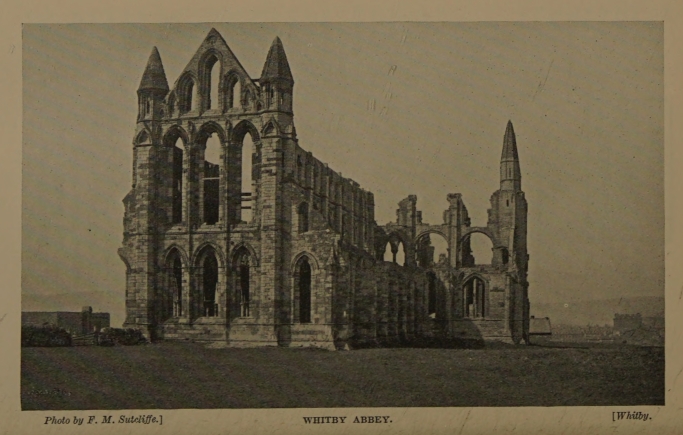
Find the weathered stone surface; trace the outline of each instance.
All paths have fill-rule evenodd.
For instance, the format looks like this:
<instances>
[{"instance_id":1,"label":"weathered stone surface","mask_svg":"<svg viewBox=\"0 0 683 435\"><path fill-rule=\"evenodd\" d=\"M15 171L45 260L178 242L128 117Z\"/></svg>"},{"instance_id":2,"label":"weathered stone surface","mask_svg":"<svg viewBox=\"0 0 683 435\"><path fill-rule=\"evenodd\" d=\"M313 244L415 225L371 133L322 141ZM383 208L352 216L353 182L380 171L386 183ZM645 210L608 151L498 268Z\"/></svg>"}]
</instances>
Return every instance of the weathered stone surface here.
<instances>
[{"instance_id":1,"label":"weathered stone surface","mask_svg":"<svg viewBox=\"0 0 683 435\"><path fill-rule=\"evenodd\" d=\"M126 265L126 327L140 327L152 339L208 341L234 346L315 346L330 349L346 349L359 346L402 345L425 338L454 339L491 339L516 342L527 339L529 304L527 295L526 202L522 191L518 156L512 123L507 126L501 163L501 188L493 194L486 227L473 227L460 193L448 194L442 225L424 224L414 194L399 202L396 222L379 227L374 219L374 195L330 168L299 146L293 121L293 80L281 40L276 39L264 67L265 74L259 81L250 78L218 32L212 29L171 90L160 85L139 87L139 116L133 144L133 179L131 192L124 198L124 240L118 254ZM485 234L493 242L494 257L491 265L474 265L468 238L475 232ZM429 234L439 234L448 242L448 257L432 262L434 248L424 241ZM214 134L222 144L219 163L205 161L206 142ZM382 261L387 244L395 255L403 248L406 264ZM156 51L151 56L156 79L142 82L161 82L162 60ZM221 72L217 101L211 101L211 71ZM251 164L252 185L242 186L243 164ZM250 135L254 149L245 149L245 135Z\"/></svg>"}]
</instances>

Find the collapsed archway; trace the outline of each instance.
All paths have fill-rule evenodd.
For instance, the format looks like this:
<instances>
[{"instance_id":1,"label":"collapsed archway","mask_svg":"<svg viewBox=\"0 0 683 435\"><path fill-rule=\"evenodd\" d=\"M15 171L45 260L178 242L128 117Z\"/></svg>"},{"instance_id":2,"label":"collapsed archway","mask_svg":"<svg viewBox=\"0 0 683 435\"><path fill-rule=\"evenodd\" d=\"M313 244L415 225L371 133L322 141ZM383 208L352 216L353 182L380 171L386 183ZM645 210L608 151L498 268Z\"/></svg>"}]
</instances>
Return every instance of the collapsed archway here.
<instances>
[{"instance_id":1,"label":"collapsed archway","mask_svg":"<svg viewBox=\"0 0 683 435\"><path fill-rule=\"evenodd\" d=\"M463 267L472 267L476 265L489 265L493 263L493 242L487 234L480 232L472 232L463 237L460 245L461 247L461 255Z\"/></svg>"},{"instance_id":2,"label":"collapsed archway","mask_svg":"<svg viewBox=\"0 0 683 435\"><path fill-rule=\"evenodd\" d=\"M447 240L441 233L431 232L422 235L417 239L415 251L417 266L424 268L429 268L443 264L448 264L449 254L449 249Z\"/></svg>"}]
</instances>

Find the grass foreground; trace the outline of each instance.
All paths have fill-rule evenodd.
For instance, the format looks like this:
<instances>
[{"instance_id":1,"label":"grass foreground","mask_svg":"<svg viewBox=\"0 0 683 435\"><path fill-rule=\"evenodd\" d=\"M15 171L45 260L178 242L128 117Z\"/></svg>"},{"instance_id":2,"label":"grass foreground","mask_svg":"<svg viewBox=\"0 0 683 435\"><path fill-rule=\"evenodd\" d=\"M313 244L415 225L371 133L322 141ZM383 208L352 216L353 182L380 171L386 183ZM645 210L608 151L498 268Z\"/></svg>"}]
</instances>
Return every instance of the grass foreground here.
<instances>
[{"instance_id":1,"label":"grass foreground","mask_svg":"<svg viewBox=\"0 0 683 435\"><path fill-rule=\"evenodd\" d=\"M343 352L290 348L212 349L196 343L163 342L138 346L47 348L22 348L21 377L21 401L23 410L234 408L413 407L664 405L664 349L660 347L612 346L528 346L473 349L395 348L366 349Z\"/></svg>"}]
</instances>

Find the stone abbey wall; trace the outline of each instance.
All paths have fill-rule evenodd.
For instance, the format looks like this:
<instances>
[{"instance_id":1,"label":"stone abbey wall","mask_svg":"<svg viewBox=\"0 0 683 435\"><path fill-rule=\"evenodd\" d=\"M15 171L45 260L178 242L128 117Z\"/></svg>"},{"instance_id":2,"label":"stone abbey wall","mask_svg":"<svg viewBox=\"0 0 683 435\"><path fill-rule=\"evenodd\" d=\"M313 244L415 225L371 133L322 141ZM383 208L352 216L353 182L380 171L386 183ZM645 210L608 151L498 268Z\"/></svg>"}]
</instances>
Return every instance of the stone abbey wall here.
<instances>
[{"instance_id":1,"label":"stone abbey wall","mask_svg":"<svg viewBox=\"0 0 683 435\"><path fill-rule=\"evenodd\" d=\"M158 50L153 50L138 91L139 115L133 142L133 184L124 201L124 241L118 252L126 266L126 325L143 329L152 339L205 340L234 346L311 345L334 349L366 345L407 343L420 338L497 339L514 342L526 339L528 307L526 292L526 209L512 124L508 123L501 162L501 189L492 196L487 227L473 227L460 194L448 194L442 224L432 225L423 222L413 194L399 203L396 221L380 227L374 220L374 195L327 166L299 145L293 121L293 79L281 41L277 37L269 50L260 79L251 79L220 35L212 29L171 89L168 85ZM485 234L493 242L493 264L479 266L471 255L469 239L474 232ZM440 261L432 261L431 233L446 239L449 253ZM218 138L220 157L212 162L206 147L210 137ZM217 98L211 99L211 74L219 74ZM392 249L393 261L383 261L387 245ZM403 249L405 264L396 263L396 253Z\"/></svg>"}]
</instances>

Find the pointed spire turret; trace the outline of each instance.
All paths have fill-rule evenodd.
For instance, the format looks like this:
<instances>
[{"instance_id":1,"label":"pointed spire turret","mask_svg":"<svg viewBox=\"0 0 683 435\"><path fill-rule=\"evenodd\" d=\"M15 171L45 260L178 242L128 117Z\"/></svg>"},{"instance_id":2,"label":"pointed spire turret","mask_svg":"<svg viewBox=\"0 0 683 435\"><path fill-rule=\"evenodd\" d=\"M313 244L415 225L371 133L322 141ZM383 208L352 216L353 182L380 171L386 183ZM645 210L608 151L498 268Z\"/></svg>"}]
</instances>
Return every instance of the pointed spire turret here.
<instances>
[{"instance_id":1,"label":"pointed spire turret","mask_svg":"<svg viewBox=\"0 0 683 435\"><path fill-rule=\"evenodd\" d=\"M147 90L157 90L168 91L169 88L163 65L157 47L154 47L149 57L138 91Z\"/></svg>"},{"instance_id":2,"label":"pointed spire turret","mask_svg":"<svg viewBox=\"0 0 683 435\"><path fill-rule=\"evenodd\" d=\"M509 120L506 128L500 165L500 170L501 190L521 190L521 173L514 129L511 121Z\"/></svg>"},{"instance_id":3,"label":"pointed spire turret","mask_svg":"<svg viewBox=\"0 0 683 435\"><path fill-rule=\"evenodd\" d=\"M283 80L293 83L293 79L292 75L282 42L279 37L276 37L270 47L262 72L260 80L261 83L272 80Z\"/></svg>"},{"instance_id":4,"label":"pointed spire turret","mask_svg":"<svg viewBox=\"0 0 683 435\"><path fill-rule=\"evenodd\" d=\"M264 96L264 105L266 110L273 110L291 114L293 109L293 88L294 82L288 61L280 38L276 37L270 47L262 72L259 83L262 88Z\"/></svg>"},{"instance_id":5,"label":"pointed spire turret","mask_svg":"<svg viewBox=\"0 0 683 435\"><path fill-rule=\"evenodd\" d=\"M516 139L512 122L509 120L505 131L503 151L502 153L501 160L518 160L518 155L516 143Z\"/></svg>"}]
</instances>

